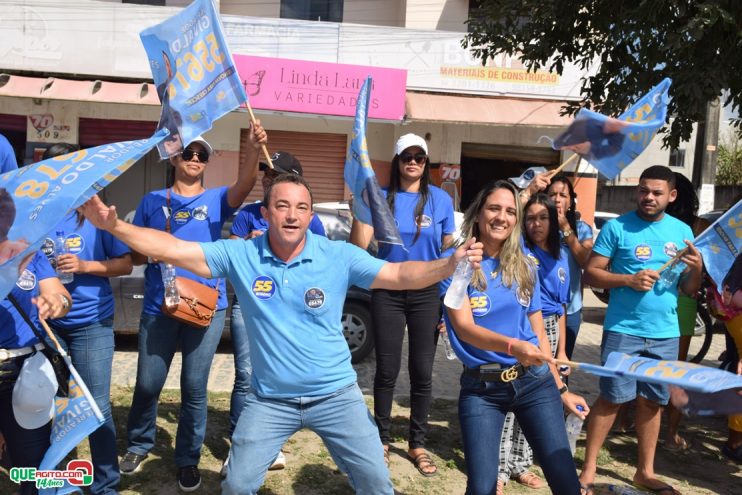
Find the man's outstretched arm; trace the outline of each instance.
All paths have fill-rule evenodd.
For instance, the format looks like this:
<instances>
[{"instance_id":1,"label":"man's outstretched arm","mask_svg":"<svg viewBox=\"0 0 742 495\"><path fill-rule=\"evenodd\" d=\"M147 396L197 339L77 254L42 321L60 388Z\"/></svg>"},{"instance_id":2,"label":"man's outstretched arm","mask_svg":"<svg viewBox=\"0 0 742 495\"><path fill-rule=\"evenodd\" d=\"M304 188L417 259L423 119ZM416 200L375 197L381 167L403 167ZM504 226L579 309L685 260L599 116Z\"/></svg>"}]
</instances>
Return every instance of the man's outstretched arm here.
<instances>
[{"instance_id":1,"label":"man's outstretched arm","mask_svg":"<svg viewBox=\"0 0 742 495\"><path fill-rule=\"evenodd\" d=\"M198 243L181 240L165 232L153 229L135 226L118 218L115 206L107 206L95 195L81 207L84 215L94 226L102 230L106 230L126 244L133 250L146 256L181 267L205 278L213 278L208 266L203 252Z\"/></svg>"}]
</instances>

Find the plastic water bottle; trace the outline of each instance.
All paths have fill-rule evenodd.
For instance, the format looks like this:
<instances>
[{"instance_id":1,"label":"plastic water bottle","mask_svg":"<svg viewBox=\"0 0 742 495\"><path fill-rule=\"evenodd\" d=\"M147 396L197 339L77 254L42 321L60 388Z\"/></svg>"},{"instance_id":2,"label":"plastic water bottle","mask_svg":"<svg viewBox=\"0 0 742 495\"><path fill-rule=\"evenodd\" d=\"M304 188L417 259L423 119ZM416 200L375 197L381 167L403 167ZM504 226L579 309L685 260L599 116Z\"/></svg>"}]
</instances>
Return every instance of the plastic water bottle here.
<instances>
[{"instance_id":1,"label":"plastic water bottle","mask_svg":"<svg viewBox=\"0 0 742 495\"><path fill-rule=\"evenodd\" d=\"M571 412L566 418L565 425L569 443L571 453L574 455L576 448L576 443L581 431L584 420L579 416ZM578 404L577 408L579 412L584 412L584 408Z\"/></svg>"},{"instance_id":2,"label":"plastic water bottle","mask_svg":"<svg viewBox=\"0 0 742 495\"><path fill-rule=\"evenodd\" d=\"M450 341L448 337L447 330L444 329L440 331L440 337L443 343L445 355L448 360L452 360L456 359L456 355L452 348Z\"/></svg>"},{"instance_id":3,"label":"plastic water bottle","mask_svg":"<svg viewBox=\"0 0 742 495\"><path fill-rule=\"evenodd\" d=\"M661 288L669 288L674 286L677 282L681 274L685 269L687 265L681 261L677 260L668 267L661 272L658 282Z\"/></svg>"},{"instance_id":4,"label":"plastic water bottle","mask_svg":"<svg viewBox=\"0 0 742 495\"><path fill-rule=\"evenodd\" d=\"M56 233L55 249L56 269L56 273L57 277L62 284L68 284L72 282L74 278L74 274L70 272L65 273L60 271L59 257L70 252L66 243L66 239L64 231L58 230Z\"/></svg>"},{"instance_id":5,"label":"plastic water bottle","mask_svg":"<svg viewBox=\"0 0 742 495\"><path fill-rule=\"evenodd\" d=\"M463 259L458 263L452 278L451 283L445 295L444 300L445 306L454 309L459 309L467 295L467 290L473 271L472 265L468 261L467 259Z\"/></svg>"},{"instance_id":6,"label":"plastic water bottle","mask_svg":"<svg viewBox=\"0 0 742 495\"><path fill-rule=\"evenodd\" d=\"M171 307L177 306L180 302L180 298L176 283L176 273L175 268L172 264L166 263L161 263L162 278L164 287L164 298L166 306Z\"/></svg>"}]
</instances>

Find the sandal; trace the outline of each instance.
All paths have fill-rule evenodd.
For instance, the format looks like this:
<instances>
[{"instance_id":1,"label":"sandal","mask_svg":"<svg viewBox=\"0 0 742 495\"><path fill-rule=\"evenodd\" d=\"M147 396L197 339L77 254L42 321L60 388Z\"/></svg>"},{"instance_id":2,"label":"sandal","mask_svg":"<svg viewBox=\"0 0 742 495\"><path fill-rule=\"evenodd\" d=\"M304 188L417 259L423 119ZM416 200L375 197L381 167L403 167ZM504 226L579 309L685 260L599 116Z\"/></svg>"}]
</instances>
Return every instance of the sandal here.
<instances>
[{"instance_id":1,"label":"sandal","mask_svg":"<svg viewBox=\"0 0 742 495\"><path fill-rule=\"evenodd\" d=\"M584 485L580 483L580 494L583 495L593 495L594 493L594 485L593 483L589 483Z\"/></svg>"},{"instance_id":2,"label":"sandal","mask_svg":"<svg viewBox=\"0 0 742 495\"><path fill-rule=\"evenodd\" d=\"M427 452L423 452L414 457L409 456L411 461L419 472L426 477L431 477L437 475L437 467Z\"/></svg>"},{"instance_id":3,"label":"sandal","mask_svg":"<svg viewBox=\"0 0 742 495\"><path fill-rule=\"evenodd\" d=\"M533 489L538 489L543 487L543 483L540 477L534 473L527 470L511 478L520 484Z\"/></svg>"},{"instance_id":4,"label":"sandal","mask_svg":"<svg viewBox=\"0 0 742 495\"><path fill-rule=\"evenodd\" d=\"M385 445L383 451L383 456L384 462L386 467L389 468L390 464L390 460L389 447Z\"/></svg>"}]
</instances>

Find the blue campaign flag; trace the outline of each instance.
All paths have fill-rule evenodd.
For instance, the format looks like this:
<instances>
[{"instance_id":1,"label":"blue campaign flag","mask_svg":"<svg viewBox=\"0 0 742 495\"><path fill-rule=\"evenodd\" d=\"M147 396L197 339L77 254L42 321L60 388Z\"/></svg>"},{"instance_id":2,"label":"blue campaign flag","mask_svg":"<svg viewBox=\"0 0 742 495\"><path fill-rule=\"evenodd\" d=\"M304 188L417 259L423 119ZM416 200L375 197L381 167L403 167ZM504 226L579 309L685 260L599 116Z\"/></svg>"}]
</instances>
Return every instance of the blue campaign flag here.
<instances>
[{"instance_id":1,"label":"blue campaign flag","mask_svg":"<svg viewBox=\"0 0 742 495\"><path fill-rule=\"evenodd\" d=\"M372 80L369 76L360 91L357 101L355 118L352 137L347 155L344 172L344 180L353 193L353 213L358 220L368 225L373 225L374 231L374 236L378 242L404 246L394 217L383 195L370 161L366 138L366 126L371 84Z\"/></svg>"},{"instance_id":2,"label":"blue campaign flag","mask_svg":"<svg viewBox=\"0 0 742 495\"><path fill-rule=\"evenodd\" d=\"M247 96L241 82L224 36L219 16L211 0L196 0L177 14L163 22L142 31L140 37L148 57L157 91L163 106L158 129L167 128L171 134L158 148L161 158L165 159L179 152L196 137L212 128L213 122L247 101Z\"/></svg>"},{"instance_id":3,"label":"blue campaign flag","mask_svg":"<svg viewBox=\"0 0 742 495\"><path fill-rule=\"evenodd\" d=\"M105 423L104 418L94 399L65 352L60 351L70 371L68 397L57 397L55 403L55 414L53 420L49 447L39 466L38 470L55 470L64 459L79 443ZM65 480L63 486L39 490L39 495L61 495L81 491L79 486L89 486L92 482L93 472L89 463L79 463L84 466L86 477L79 479Z\"/></svg>"},{"instance_id":4,"label":"blue campaign flag","mask_svg":"<svg viewBox=\"0 0 742 495\"><path fill-rule=\"evenodd\" d=\"M742 200L730 209L694 240L694 244L703 257L705 268L721 292L722 282L730 268L742 249Z\"/></svg>"},{"instance_id":5,"label":"blue campaign flag","mask_svg":"<svg viewBox=\"0 0 742 495\"><path fill-rule=\"evenodd\" d=\"M7 173L0 176L0 298L4 298L17 281L22 262L37 251L48 234L70 210L79 206L118 177L162 140L168 133L163 129L148 139L114 143L77 151L73 153L48 159Z\"/></svg>"},{"instance_id":6,"label":"blue campaign flag","mask_svg":"<svg viewBox=\"0 0 742 495\"><path fill-rule=\"evenodd\" d=\"M640 381L676 386L693 392L714 393L729 389L742 388L742 376L722 370L683 361L670 361L658 360L640 356L634 356L617 352L611 352L604 366L595 365L584 363L573 363L577 368L598 376L611 377L625 377Z\"/></svg>"},{"instance_id":7,"label":"blue campaign flag","mask_svg":"<svg viewBox=\"0 0 742 495\"><path fill-rule=\"evenodd\" d=\"M578 154L592 165L608 179L613 179L637 157L644 151L665 122L667 114L668 92L672 80L666 78L616 119L587 109L580 110L567 130L553 141L552 147L557 150L569 150Z\"/></svg>"}]
</instances>

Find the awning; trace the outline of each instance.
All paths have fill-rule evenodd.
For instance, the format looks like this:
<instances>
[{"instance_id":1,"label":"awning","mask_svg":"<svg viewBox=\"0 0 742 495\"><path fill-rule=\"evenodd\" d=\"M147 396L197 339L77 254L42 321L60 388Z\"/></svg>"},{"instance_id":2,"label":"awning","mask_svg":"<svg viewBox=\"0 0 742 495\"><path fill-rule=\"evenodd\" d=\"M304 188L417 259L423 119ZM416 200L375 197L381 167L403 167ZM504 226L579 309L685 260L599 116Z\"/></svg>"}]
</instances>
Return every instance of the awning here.
<instances>
[{"instance_id":1,"label":"awning","mask_svg":"<svg viewBox=\"0 0 742 495\"><path fill-rule=\"evenodd\" d=\"M149 83L121 83L92 80L83 81L62 79L53 77L45 78L28 77L5 74L0 74L0 96L7 96L33 98L42 98L62 100L88 101L112 103L128 103L137 104L160 105L155 86Z\"/></svg>"},{"instance_id":2,"label":"awning","mask_svg":"<svg viewBox=\"0 0 742 495\"><path fill-rule=\"evenodd\" d=\"M418 93L408 91L406 97L406 120L411 121L451 122L466 124L520 125L535 126L567 126L573 121L572 117L559 115L564 102L560 101L529 99L499 98Z\"/></svg>"}]
</instances>

